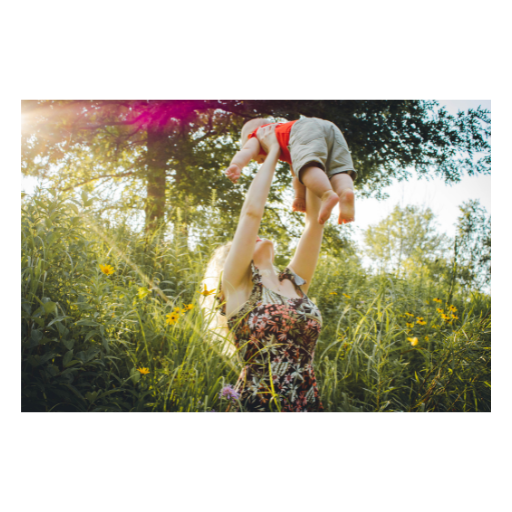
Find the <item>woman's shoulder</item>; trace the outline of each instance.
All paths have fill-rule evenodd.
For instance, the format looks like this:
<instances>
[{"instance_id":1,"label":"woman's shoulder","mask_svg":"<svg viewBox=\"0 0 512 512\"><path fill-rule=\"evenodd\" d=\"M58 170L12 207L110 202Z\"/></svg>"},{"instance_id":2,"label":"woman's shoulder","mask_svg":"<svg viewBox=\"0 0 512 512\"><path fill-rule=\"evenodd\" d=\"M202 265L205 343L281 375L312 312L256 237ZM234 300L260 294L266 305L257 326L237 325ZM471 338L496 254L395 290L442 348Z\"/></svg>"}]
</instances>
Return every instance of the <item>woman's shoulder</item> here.
<instances>
[{"instance_id":1,"label":"woman's shoulder","mask_svg":"<svg viewBox=\"0 0 512 512\"><path fill-rule=\"evenodd\" d=\"M235 290L231 290L231 292L224 296L225 298L220 310L221 314L230 319L241 311L249 300L253 297L258 286L261 287L261 274L252 261L247 276L242 285Z\"/></svg>"}]
</instances>

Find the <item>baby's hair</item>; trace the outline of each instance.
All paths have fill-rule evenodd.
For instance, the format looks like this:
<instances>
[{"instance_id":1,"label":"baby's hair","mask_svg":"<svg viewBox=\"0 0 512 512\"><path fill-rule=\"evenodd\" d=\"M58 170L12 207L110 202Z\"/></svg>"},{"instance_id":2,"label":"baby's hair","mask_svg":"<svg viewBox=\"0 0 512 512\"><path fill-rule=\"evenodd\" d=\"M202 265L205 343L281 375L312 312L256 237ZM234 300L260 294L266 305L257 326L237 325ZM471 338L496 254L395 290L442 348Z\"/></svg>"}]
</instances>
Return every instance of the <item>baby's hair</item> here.
<instances>
[{"instance_id":1,"label":"baby's hair","mask_svg":"<svg viewBox=\"0 0 512 512\"><path fill-rule=\"evenodd\" d=\"M268 124L274 122L269 119L261 118L256 118L250 120L246 122L242 128L240 144L241 144L241 148L243 147L248 138L249 134L259 127L263 125Z\"/></svg>"}]
</instances>

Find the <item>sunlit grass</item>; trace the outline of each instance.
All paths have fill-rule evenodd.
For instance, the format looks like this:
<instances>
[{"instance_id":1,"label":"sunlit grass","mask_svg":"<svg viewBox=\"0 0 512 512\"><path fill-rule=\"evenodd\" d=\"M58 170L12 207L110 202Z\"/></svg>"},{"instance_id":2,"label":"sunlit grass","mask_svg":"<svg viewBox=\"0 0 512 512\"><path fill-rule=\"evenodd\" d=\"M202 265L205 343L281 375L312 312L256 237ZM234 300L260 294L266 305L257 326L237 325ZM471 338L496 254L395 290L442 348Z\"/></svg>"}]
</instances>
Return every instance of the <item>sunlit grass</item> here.
<instances>
[{"instance_id":1,"label":"sunlit grass","mask_svg":"<svg viewBox=\"0 0 512 512\"><path fill-rule=\"evenodd\" d=\"M43 194L25 201L22 214L22 384L23 410L86 411L233 411L233 401L220 397L221 390L235 383L242 368L237 354L228 350L229 339L209 327L215 311L201 309L203 299L212 291L200 285L214 243L191 250L177 240L170 242L158 233L152 238L125 229L108 229L89 212L89 199L85 195L81 204ZM431 282L428 287L418 280L400 280L388 275L373 276L348 261L341 269L333 257L323 256L310 292L322 311L324 326L315 354L315 369L324 408L328 411L490 411L490 297L460 289L447 304L447 291Z\"/></svg>"}]
</instances>

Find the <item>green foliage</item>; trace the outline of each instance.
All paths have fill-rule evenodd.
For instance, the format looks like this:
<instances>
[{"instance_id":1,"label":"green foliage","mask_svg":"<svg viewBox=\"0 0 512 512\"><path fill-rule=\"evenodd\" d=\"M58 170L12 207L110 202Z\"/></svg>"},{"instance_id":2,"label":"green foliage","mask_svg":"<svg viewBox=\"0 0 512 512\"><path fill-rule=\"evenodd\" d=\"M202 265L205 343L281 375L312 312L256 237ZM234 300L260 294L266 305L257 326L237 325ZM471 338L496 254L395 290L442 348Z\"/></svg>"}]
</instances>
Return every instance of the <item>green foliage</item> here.
<instances>
[{"instance_id":1,"label":"green foliage","mask_svg":"<svg viewBox=\"0 0 512 512\"><path fill-rule=\"evenodd\" d=\"M477 109L451 117L443 108L436 112L437 102L402 100L341 101L231 100L225 101L155 100L63 101L22 101L22 173L43 178L62 191L84 186L89 192L94 184L102 199L97 208L104 214L115 216L117 211L128 209L136 214L145 213L147 227L155 230L161 222L175 222L178 208L182 211L182 223L189 229L196 211L209 203L212 188L216 189L219 206L237 217L249 181L240 180L240 185L233 186L222 173L237 150L241 127L247 119L261 116L277 119L293 120L302 116L319 117L333 122L342 130L350 148L358 175L356 186L361 194L381 194L383 186L390 184L392 178L407 179L412 169L421 175L438 174L447 182L459 181L462 174L490 173L490 120L488 111ZM287 165L277 168L277 193L282 194L282 185L289 187L290 177ZM276 207L276 222L287 208Z\"/></svg>"},{"instance_id":2,"label":"green foliage","mask_svg":"<svg viewBox=\"0 0 512 512\"><path fill-rule=\"evenodd\" d=\"M369 227L365 233L365 239L367 254L382 271L395 272L399 269L418 268L445 256L449 241L447 236L436 231L435 216L429 208L422 210L418 207L411 205L401 208L397 205L388 217L382 220L378 225Z\"/></svg>"},{"instance_id":3,"label":"green foliage","mask_svg":"<svg viewBox=\"0 0 512 512\"><path fill-rule=\"evenodd\" d=\"M454 275L467 286L483 289L491 284L491 217L486 215L486 210L480 204L478 200L470 200L460 207L461 214L458 220L456 243L454 249Z\"/></svg>"},{"instance_id":4,"label":"green foliage","mask_svg":"<svg viewBox=\"0 0 512 512\"><path fill-rule=\"evenodd\" d=\"M194 236L193 248L183 242L177 220L172 234L156 231L153 238L133 229L127 221L112 225L95 213L94 200L84 193L79 201L58 193L39 193L22 201L22 410L29 411L222 411L228 408L218 397L223 385L235 382L241 369L237 356L224 356L222 339L214 338L208 327L208 315L200 310L199 284L212 249L228 237L221 231L235 222L218 207L214 196L205 208ZM490 411L490 297L466 287L451 289L449 282L439 283L419 274L372 274L364 270L351 248L322 256L310 294L317 301L325 320L314 361L323 404L330 411ZM287 238L278 240L283 252L290 251ZM181 308L176 322L167 323L175 308ZM446 322L436 310L439 306L448 317ZM419 339L414 347L408 339ZM192 303L192 310L180 311ZM449 313L449 305L457 309Z\"/></svg>"},{"instance_id":5,"label":"green foliage","mask_svg":"<svg viewBox=\"0 0 512 512\"><path fill-rule=\"evenodd\" d=\"M22 237L22 408L26 411L91 411L152 410L175 411L198 410L198 399L202 399L202 410L208 410L214 404L225 379L233 380L237 374L236 365L221 356L221 345L207 342L208 332L198 306L198 288L205 262L203 250L192 252L181 246L158 239L152 240L128 231L126 226L109 231L88 211L92 201L85 194L83 204L41 194L33 199L25 199L23 207ZM166 315L187 304L195 307L189 311L180 313L178 322L168 325ZM108 264L115 270L110 276L102 272L99 266ZM140 374L139 368L149 368L149 374Z\"/></svg>"},{"instance_id":6,"label":"green foliage","mask_svg":"<svg viewBox=\"0 0 512 512\"><path fill-rule=\"evenodd\" d=\"M401 279L391 274L374 275L366 272L355 262L347 259L342 266L334 258L322 257L309 295L315 298L323 315L324 327L316 352L316 365L321 395L327 410L348 411L491 411L490 380L491 371L490 352L491 308L490 297L476 293L455 296L450 304L446 303L450 285L427 286L422 277Z\"/></svg>"}]
</instances>

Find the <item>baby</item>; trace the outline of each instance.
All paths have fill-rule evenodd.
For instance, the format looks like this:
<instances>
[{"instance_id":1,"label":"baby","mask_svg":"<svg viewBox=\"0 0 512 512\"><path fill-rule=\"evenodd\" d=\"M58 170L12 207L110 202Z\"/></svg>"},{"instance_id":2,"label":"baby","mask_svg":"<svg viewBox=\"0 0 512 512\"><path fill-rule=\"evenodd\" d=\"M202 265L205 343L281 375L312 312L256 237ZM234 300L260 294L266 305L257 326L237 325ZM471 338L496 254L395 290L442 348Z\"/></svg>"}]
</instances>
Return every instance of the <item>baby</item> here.
<instances>
[{"instance_id":1,"label":"baby","mask_svg":"<svg viewBox=\"0 0 512 512\"><path fill-rule=\"evenodd\" d=\"M235 154L228 169L225 171L228 178L234 183L238 182L242 169L252 160L262 164L266 155L255 135L259 127L276 124L275 133L281 149L280 160L289 163L292 172L295 197L292 207L294 211L306 212L305 191L306 187L321 199L322 205L319 213L318 222L323 225L329 217L333 208L339 203L339 225L354 221L354 197L353 178L356 174L347 144L341 132L336 125L328 121L316 118L305 118L285 123L269 123L267 119L257 118L249 121L243 126L241 136L241 150Z\"/></svg>"}]
</instances>

